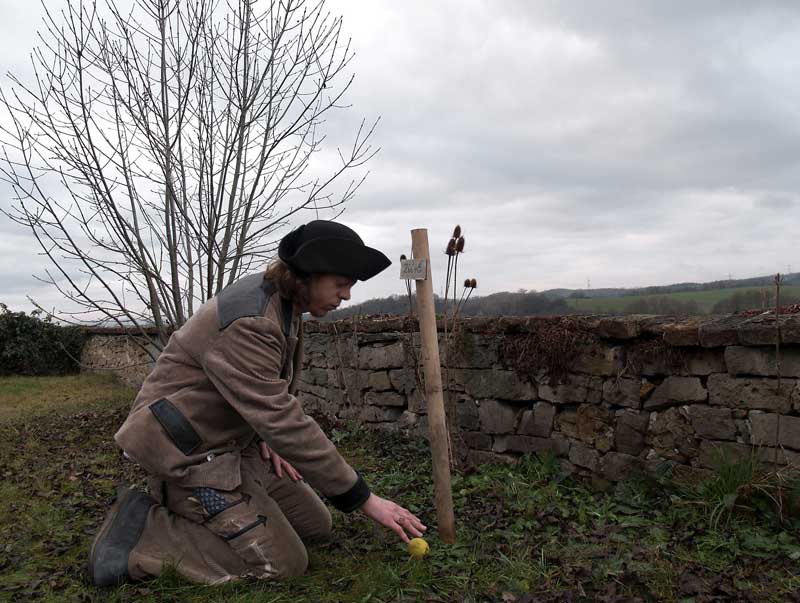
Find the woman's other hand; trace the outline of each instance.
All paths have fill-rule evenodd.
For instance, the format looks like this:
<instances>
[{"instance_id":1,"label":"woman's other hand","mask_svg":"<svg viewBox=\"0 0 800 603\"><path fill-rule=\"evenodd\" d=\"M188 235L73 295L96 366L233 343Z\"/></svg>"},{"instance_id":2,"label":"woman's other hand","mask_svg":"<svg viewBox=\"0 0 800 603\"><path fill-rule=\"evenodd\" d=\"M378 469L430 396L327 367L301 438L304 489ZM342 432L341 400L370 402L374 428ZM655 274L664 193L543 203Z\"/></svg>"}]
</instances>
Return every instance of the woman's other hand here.
<instances>
[{"instance_id":1,"label":"woman's other hand","mask_svg":"<svg viewBox=\"0 0 800 603\"><path fill-rule=\"evenodd\" d=\"M299 473L290 463L285 460L267 445L265 441L260 441L259 444L260 453L263 460L271 463L278 478L282 478L284 470L293 481L299 481L303 479Z\"/></svg>"}]
</instances>

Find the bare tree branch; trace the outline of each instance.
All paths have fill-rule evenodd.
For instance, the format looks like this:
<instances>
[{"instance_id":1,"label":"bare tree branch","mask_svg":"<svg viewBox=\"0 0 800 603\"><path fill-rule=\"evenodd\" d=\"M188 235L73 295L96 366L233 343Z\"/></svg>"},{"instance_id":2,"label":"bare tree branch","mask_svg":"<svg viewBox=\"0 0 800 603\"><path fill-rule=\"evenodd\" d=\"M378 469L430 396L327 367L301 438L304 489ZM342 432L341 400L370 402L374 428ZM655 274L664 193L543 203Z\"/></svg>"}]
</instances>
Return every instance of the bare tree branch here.
<instances>
[{"instance_id":1,"label":"bare tree branch","mask_svg":"<svg viewBox=\"0 0 800 603\"><path fill-rule=\"evenodd\" d=\"M224 1L139 0L125 13L111 0L101 9L91 2L68 0L60 13L46 7L40 45L32 50L30 77L9 76L13 85L0 90L0 102L10 118L0 126L0 177L14 188L14 199L6 215L32 232L56 270L43 277L77 308L58 313L63 320L98 318L141 333L155 325L162 345L191 316L196 306L275 252L280 233L299 211L339 213L365 179L363 173L338 186L345 174L364 165L377 151L369 145L376 125L361 124L349 149L338 149L339 164L327 176L311 176L312 159L326 141L321 129L327 114L340 108L354 77L346 73L354 52L342 38L342 20L324 10L324 0Z\"/></svg>"}]
</instances>

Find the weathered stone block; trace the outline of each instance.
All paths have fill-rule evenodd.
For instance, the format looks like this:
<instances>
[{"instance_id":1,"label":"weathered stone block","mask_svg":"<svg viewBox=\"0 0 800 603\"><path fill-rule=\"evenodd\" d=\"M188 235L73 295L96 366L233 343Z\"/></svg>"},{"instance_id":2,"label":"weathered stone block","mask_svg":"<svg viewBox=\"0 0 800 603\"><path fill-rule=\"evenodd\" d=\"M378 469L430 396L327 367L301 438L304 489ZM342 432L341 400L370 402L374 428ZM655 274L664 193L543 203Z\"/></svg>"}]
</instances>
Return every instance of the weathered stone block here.
<instances>
[{"instance_id":1,"label":"weathered stone block","mask_svg":"<svg viewBox=\"0 0 800 603\"><path fill-rule=\"evenodd\" d=\"M402 407L406 406L406 398L402 395L395 392L388 391L382 392L374 392L370 391L365 394L364 399L364 404L383 407L391 406L392 407Z\"/></svg>"},{"instance_id":2,"label":"weathered stone block","mask_svg":"<svg viewBox=\"0 0 800 603\"><path fill-rule=\"evenodd\" d=\"M312 367L329 368L329 359L325 354L321 353L310 353L304 350L303 363L303 367Z\"/></svg>"},{"instance_id":3,"label":"weathered stone block","mask_svg":"<svg viewBox=\"0 0 800 603\"><path fill-rule=\"evenodd\" d=\"M505 434L514 432L519 409L509 404L495 400L482 400L478 408L481 430L486 433L497 434Z\"/></svg>"},{"instance_id":4,"label":"weathered stone block","mask_svg":"<svg viewBox=\"0 0 800 603\"><path fill-rule=\"evenodd\" d=\"M404 366L405 362L405 355L403 346L401 342L397 342L392 344L381 346L380 345L370 346L360 348L358 352L358 368L375 370L378 369L399 368Z\"/></svg>"},{"instance_id":5,"label":"weathered stone block","mask_svg":"<svg viewBox=\"0 0 800 603\"><path fill-rule=\"evenodd\" d=\"M499 453L505 452L536 453L547 451L551 452L556 456L566 456L569 451L570 445L567 440L560 438L545 438L517 435L499 435L494 437L494 443L492 450Z\"/></svg>"},{"instance_id":6,"label":"weathered stone block","mask_svg":"<svg viewBox=\"0 0 800 603\"><path fill-rule=\"evenodd\" d=\"M413 411L405 410L402 414L398 420L398 425L404 429L408 429L412 428L417 425L419 419L419 415Z\"/></svg>"},{"instance_id":7,"label":"weathered stone block","mask_svg":"<svg viewBox=\"0 0 800 603\"><path fill-rule=\"evenodd\" d=\"M368 381L368 372L349 368L339 369L328 369L328 382L327 386L329 391L337 391L346 392L352 399L354 403L361 399L361 392L365 388Z\"/></svg>"},{"instance_id":8,"label":"weathered stone block","mask_svg":"<svg viewBox=\"0 0 800 603\"><path fill-rule=\"evenodd\" d=\"M399 408L370 406L365 406L361 408L359 415L362 421L369 422L379 422L396 421L403 415L403 409Z\"/></svg>"},{"instance_id":9,"label":"weathered stone block","mask_svg":"<svg viewBox=\"0 0 800 603\"><path fill-rule=\"evenodd\" d=\"M744 345L774 345L778 340L778 332L776 329L775 315L759 315L746 320L739 324L737 331L740 342Z\"/></svg>"},{"instance_id":10,"label":"weathered stone block","mask_svg":"<svg viewBox=\"0 0 800 603\"><path fill-rule=\"evenodd\" d=\"M574 411L562 411L556 415L555 422L554 422L556 431L568 437L577 439L578 435L576 422L577 420L577 413Z\"/></svg>"},{"instance_id":11,"label":"weathered stone block","mask_svg":"<svg viewBox=\"0 0 800 603\"><path fill-rule=\"evenodd\" d=\"M709 402L713 405L734 408L756 409L774 411L785 415L800 398L798 391L798 381L794 379L783 379L779 392L776 379L751 377L732 377L726 374L714 374L708 377Z\"/></svg>"},{"instance_id":12,"label":"weathered stone block","mask_svg":"<svg viewBox=\"0 0 800 603\"><path fill-rule=\"evenodd\" d=\"M611 318L601 318L596 328L596 332L599 337L615 339L630 339L638 337L640 333L639 324L637 320L630 317L615 317Z\"/></svg>"},{"instance_id":13,"label":"weathered stone block","mask_svg":"<svg viewBox=\"0 0 800 603\"><path fill-rule=\"evenodd\" d=\"M360 351L358 347L350 337L346 336L338 339L332 338L331 343L324 354L328 368L338 368L353 369L358 368L359 364Z\"/></svg>"},{"instance_id":14,"label":"weathered stone block","mask_svg":"<svg viewBox=\"0 0 800 603\"><path fill-rule=\"evenodd\" d=\"M781 415L772 413L765 413L762 411L750 411L749 415L749 419L751 427L751 444L758 446L776 446L778 442L778 427L779 419Z\"/></svg>"},{"instance_id":15,"label":"weathered stone block","mask_svg":"<svg viewBox=\"0 0 800 603\"><path fill-rule=\"evenodd\" d=\"M374 391L384 391L391 390L392 388L391 382L387 371L380 371L376 372L370 372L368 376L367 386Z\"/></svg>"},{"instance_id":16,"label":"weathered stone block","mask_svg":"<svg viewBox=\"0 0 800 603\"><path fill-rule=\"evenodd\" d=\"M569 461L577 466L586 468L592 471L597 471L599 467L599 461L600 457L598 452L589 446L579 442L573 442L569 450Z\"/></svg>"},{"instance_id":17,"label":"weathered stone block","mask_svg":"<svg viewBox=\"0 0 800 603\"><path fill-rule=\"evenodd\" d=\"M577 409L576 416L576 425L577 437L582 441L592 445L601 452L609 451L612 447L614 438L613 425L613 413L608 409L602 406L594 405L582 405Z\"/></svg>"},{"instance_id":18,"label":"weathered stone block","mask_svg":"<svg viewBox=\"0 0 800 603\"><path fill-rule=\"evenodd\" d=\"M528 435L540 437L548 437L551 435L555 413L555 407L547 402L538 402L534 404L533 410L527 410L523 412L518 431L521 435Z\"/></svg>"},{"instance_id":19,"label":"weathered stone block","mask_svg":"<svg viewBox=\"0 0 800 603\"><path fill-rule=\"evenodd\" d=\"M408 394L417 389L416 376L413 368L407 367L409 368L395 369L388 371L389 378L392 388L401 393Z\"/></svg>"},{"instance_id":20,"label":"weathered stone block","mask_svg":"<svg viewBox=\"0 0 800 603\"><path fill-rule=\"evenodd\" d=\"M739 342L737 328L743 320L740 316L725 316L715 318L705 322L699 326L698 332L700 345L707 348L714 347L720 347L730 345L737 345Z\"/></svg>"},{"instance_id":21,"label":"weathered stone block","mask_svg":"<svg viewBox=\"0 0 800 603\"><path fill-rule=\"evenodd\" d=\"M454 371L457 381L463 382L465 392L474 398L497 398L507 400L531 400L536 399L536 389L534 385L524 380L514 371L503 370L465 369Z\"/></svg>"},{"instance_id":22,"label":"weathered stone block","mask_svg":"<svg viewBox=\"0 0 800 603\"><path fill-rule=\"evenodd\" d=\"M357 338L358 344L362 346L375 343L392 343L400 340L408 336L408 334L395 331L386 331L388 332L364 333L359 333L353 338ZM351 334L350 337L354 337Z\"/></svg>"},{"instance_id":23,"label":"weathered stone block","mask_svg":"<svg viewBox=\"0 0 800 603\"><path fill-rule=\"evenodd\" d=\"M298 384L298 391L313 394L313 395L323 399L329 397L329 391L327 387L312 385L314 384L301 380Z\"/></svg>"},{"instance_id":24,"label":"weathered stone block","mask_svg":"<svg viewBox=\"0 0 800 603\"><path fill-rule=\"evenodd\" d=\"M741 461L749 458L753 451L750 445L731 442L719 442L707 440L703 440L700 444L700 448L697 461L700 466L706 468L715 469L719 467L720 462L732 462Z\"/></svg>"},{"instance_id":25,"label":"weathered stone block","mask_svg":"<svg viewBox=\"0 0 800 603\"><path fill-rule=\"evenodd\" d=\"M339 418L344 420L359 419L363 407L358 405L344 405L339 407L336 414Z\"/></svg>"},{"instance_id":26,"label":"weathered stone block","mask_svg":"<svg viewBox=\"0 0 800 603\"><path fill-rule=\"evenodd\" d=\"M298 398L303 408L304 412L314 415L331 415L335 413L336 407L332 405L325 399L306 392L298 392Z\"/></svg>"},{"instance_id":27,"label":"weathered stone block","mask_svg":"<svg viewBox=\"0 0 800 603\"><path fill-rule=\"evenodd\" d=\"M790 448L796 450L800 450L800 418L772 413L761 413L757 411L752 411L749 416L752 429L752 441L754 445Z\"/></svg>"},{"instance_id":28,"label":"weathered stone block","mask_svg":"<svg viewBox=\"0 0 800 603\"><path fill-rule=\"evenodd\" d=\"M699 345L699 331L700 321L692 319L688 319L683 321L664 326L663 339L668 345L677 347L682 346L695 346Z\"/></svg>"},{"instance_id":29,"label":"weathered stone block","mask_svg":"<svg viewBox=\"0 0 800 603\"><path fill-rule=\"evenodd\" d=\"M638 457L618 452L609 452L602 457L600 464L600 471L605 478L612 481L622 481L631 478L637 474L642 472L643 467L643 463Z\"/></svg>"},{"instance_id":30,"label":"weathered stone block","mask_svg":"<svg viewBox=\"0 0 800 603\"><path fill-rule=\"evenodd\" d=\"M775 347L756 347L730 346L725 349L725 361L729 374L736 375L777 376ZM800 377L800 350L793 348L786 348L781 350L780 356L781 372L781 377Z\"/></svg>"},{"instance_id":31,"label":"weathered stone block","mask_svg":"<svg viewBox=\"0 0 800 603\"><path fill-rule=\"evenodd\" d=\"M641 401L643 402L649 399L652 394L655 390L657 386L653 383L643 378L639 391L639 396Z\"/></svg>"},{"instance_id":32,"label":"weathered stone block","mask_svg":"<svg viewBox=\"0 0 800 603\"><path fill-rule=\"evenodd\" d=\"M321 334L305 334L303 339L304 351L305 355L318 353L324 355L328 353L328 349L330 344L330 340L329 336Z\"/></svg>"},{"instance_id":33,"label":"weathered stone block","mask_svg":"<svg viewBox=\"0 0 800 603\"><path fill-rule=\"evenodd\" d=\"M568 374L564 383L552 385L548 383L539 385L539 397L546 401L557 404L590 402L588 403L599 403L602 398L602 390L603 382L602 378L586 375Z\"/></svg>"},{"instance_id":34,"label":"weathered stone block","mask_svg":"<svg viewBox=\"0 0 800 603\"><path fill-rule=\"evenodd\" d=\"M301 380L302 380L314 385L327 386L328 382L328 369L317 367L310 367L305 369L301 373Z\"/></svg>"},{"instance_id":35,"label":"weathered stone block","mask_svg":"<svg viewBox=\"0 0 800 603\"><path fill-rule=\"evenodd\" d=\"M637 455L643 451L645 447L645 436L649 422L649 413L641 413L626 410L616 412L615 447L617 451L630 455Z\"/></svg>"},{"instance_id":36,"label":"weathered stone block","mask_svg":"<svg viewBox=\"0 0 800 603\"><path fill-rule=\"evenodd\" d=\"M781 317L781 341L784 343L789 343L793 344L800 343L800 316L794 314Z\"/></svg>"},{"instance_id":37,"label":"weathered stone block","mask_svg":"<svg viewBox=\"0 0 800 603\"><path fill-rule=\"evenodd\" d=\"M701 437L720 440L735 440L737 431L735 422L732 415L732 411L727 408L718 408L705 405L693 405L688 408L691 424L696 434Z\"/></svg>"},{"instance_id":38,"label":"weathered stone block","mask_svg":"<svg viewBox=\"0 0 800 603\"><path fill-rule=\"evenodd\" d=\"M473 333L459 333L452 340L453 351L448 365L452 368L488 369L499 365L499 360L496 339ZM442 362L446 362L446 358L442 354ZM445 350L444 345L440 344L440 349Z\"/></svg>"},{"instance_id":39,"label":"weathered stone block","mask_svg":"<svg viewBox=\"0 0 800 603\"><path fill-rule=\"evenodd\" d=\"M698 348L696 349L688 349L683 351L684 365L688 375L705 376L715 373L726 372L726 366L723 352L721 350Z\"/></svg>"},{"instance_id":40,"label":"weathered stone block","mask_svg":"<svg viewBox=\"0 0 800 603\"><path fill-rule=\"evenodd\" d=\"M687 402L703 402L707 400L708 394L707 390L703 387L699 378L695 377L689 377L669 376L656 389L651 396L644 404L644 409L649 410L654 410L661 409L678 404L683 404Z\"/></svg>"},{"instance_id":41,"label":"weathered stone block","mask_svg":"<svg viewBox=\"0 0 800 603\"><path fill-rule=\"evenodd\" d=\"M694 436L694 431L688 419L688 413L683 409L673 407L651 416L651 422L646 440L658 455L663 458L685 463L692 459L697 454L698 443Z\"/></svg>"},{"instance_id":42,"label":"weathered stone block","mask_svg":"<svg viewBox=\"0 0 800 603\"><path fill-rule=\"evenodd\" d=\"M457 423L460 429L465 430L474 431L478 430L480 425L478 407L477 403L473 400L463 399L456 404L456 413Z\"/></svg>"},{"instance_id":43,"label":"weathered stone block","mask_svg":"<svg viewBox=\"0 0 800 603\"><path fill-rule=\"evenodd\" d=\"M573 363L572 367L575 372L584 373L600 376L610 376L618 374L622 369L624 365L624 349L620 346L604 346L599 344L582 348Z\"/></svg>"},{"instance_id":44,"label":"weathered stone block","mask_svg":"<svg viewBox=\"0 0 800 603\"><path fill-rule=\"evenodd\" d=\"M637 409L641 406L640 398L641 380L630 378L611 378L604 381L603 386L603 401L614 405L627 407Z\"/></svg>"},{"instance_id":45,"label":"weathered stone block","mask_svg":"<svg viewBox=\"0 0 800 603\"><path fill-rule=\"evenodd\" d=\"M463 440L467 448L475 450L483 450L487 451L492 450L492 438L490 435L480 432L466 431L468 432L461 432L460 436Z\"/></svg>"}]
</instances>

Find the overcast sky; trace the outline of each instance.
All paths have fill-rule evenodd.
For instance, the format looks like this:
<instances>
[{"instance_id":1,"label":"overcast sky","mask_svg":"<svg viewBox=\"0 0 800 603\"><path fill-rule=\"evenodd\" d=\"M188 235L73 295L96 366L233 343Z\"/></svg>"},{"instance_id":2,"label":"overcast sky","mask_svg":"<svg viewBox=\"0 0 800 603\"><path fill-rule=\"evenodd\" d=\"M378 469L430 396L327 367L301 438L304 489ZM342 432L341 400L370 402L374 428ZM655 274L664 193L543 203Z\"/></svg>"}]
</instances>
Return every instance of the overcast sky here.
<instances>
[{"instance_id":1,"label":"overcast sky","mask_svg":"<svg viewBox=\"0 0 800 603\"><path fill-rule=\"evenodd\" d=\"M345 33L353 38L355 82L347 99L353 107L329 124L333 136L353 130L362 118L382 118L374 140L383 149L369 165L370 175L341 219L394 260L410 250L410 229L428 227L434 260L435 290L440 290L445 246L453 226L460 222L468 241L459 272L477 278L481 295L502 290L595 287L638 286L745 277L800 268L797 239L800 205L800 5L797 1L579 1L328 0L330 10L344 14ZM45 267L29 234L0 215L0 300L15 309L30 309L24 296L31 295L48 307L58 307L58 297L31 277ZM0 0L0 68L22 73L42 13L39 5ZM353 290L355 301L403 291L397 264Z\"/></svg>"}]
</instances>

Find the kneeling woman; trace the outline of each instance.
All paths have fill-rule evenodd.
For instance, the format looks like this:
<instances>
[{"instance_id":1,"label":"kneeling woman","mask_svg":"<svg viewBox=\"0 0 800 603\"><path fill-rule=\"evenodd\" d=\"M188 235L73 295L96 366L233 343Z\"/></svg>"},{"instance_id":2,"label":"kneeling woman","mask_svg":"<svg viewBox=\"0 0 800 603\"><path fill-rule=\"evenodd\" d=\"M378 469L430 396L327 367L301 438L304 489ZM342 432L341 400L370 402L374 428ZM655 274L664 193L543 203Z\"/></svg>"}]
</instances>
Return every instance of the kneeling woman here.
<instances>
[{"instance_id":1,"label":"kneeling woman","mask_svg":"<svg viewBox=\"0 0 800 603\"><path fill-rule=\"evenodd\" d=\"M332 516L312 487L343 513L358 510L397 533L404 541L426 530L420 520L403 507L372 493L360 475L344 460L313 419L306 415L294 394L302 353L302 314L306 311L319 318L348 298L354 282L370 278L391 264L384 254L365 245L355 231L335 222L316 220L294 230L280 241L279 258L262 274L251 275L233 283L203 305L169 341L143 385L128 416L114 438L123 451L149 473L152 497L133 489L122 489L91 547L89 567L95 585L105 586L157 576L168 563L189 580L214 584L245 576L274 579L302 574L307 568L306 544L329 536Z\"/></svg>"}]
</instances>

